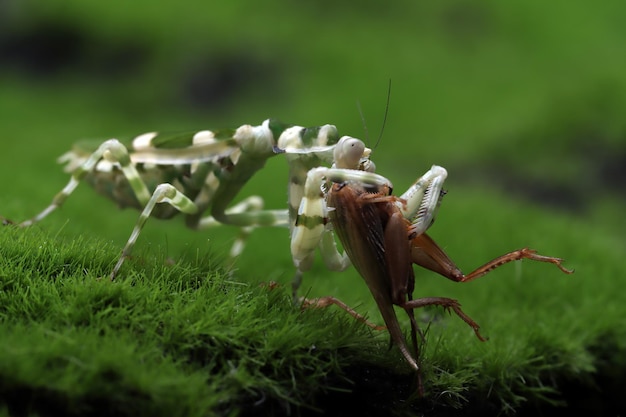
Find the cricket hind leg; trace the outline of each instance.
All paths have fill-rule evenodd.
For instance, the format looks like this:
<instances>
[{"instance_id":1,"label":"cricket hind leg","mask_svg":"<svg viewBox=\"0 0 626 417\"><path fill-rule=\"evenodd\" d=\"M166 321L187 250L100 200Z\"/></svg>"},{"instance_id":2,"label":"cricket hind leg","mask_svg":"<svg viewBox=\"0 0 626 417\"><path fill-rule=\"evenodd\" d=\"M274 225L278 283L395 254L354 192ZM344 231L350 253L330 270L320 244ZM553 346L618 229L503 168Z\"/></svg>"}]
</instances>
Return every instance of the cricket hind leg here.
<instances>
[{"instance_id":1,"label":"cricket hind leg","mask_svg":"<svg viewBox=\"0 0 626 417\"><path fill-rule=\"evenodd\" d=\"M412 247L412 258L413 262L425 268L435 272L447 278L456 282L468 282L481 277L487 274L493 270L507 263L518 260L526 259L554 264L564 273L569 274L575 272L562 266L562 259L540 255L534 250L526 248L513 251L500 256L492 260L477 268L468 274L464 274L441 248L425 233L413 238L411 243Z\"/></svg>"},{"instance_id":2,"label":"cricket hind leg","mask_svg":"<svg viewBox=\"0 0 626 417\"><path fill-rule=\"evenodd\" d=\"M575 272L562 266L562 259L540 255L534 250L527 248L523 248L500 256L488 262L466 275L462 275L458 281L461 282L468 282L474 279L484 276L492 270L497 268L509 262L518 260L527 259L542 262L551 263L558 267L563 272L567 274Z\"/></svg>"}]
</instances>

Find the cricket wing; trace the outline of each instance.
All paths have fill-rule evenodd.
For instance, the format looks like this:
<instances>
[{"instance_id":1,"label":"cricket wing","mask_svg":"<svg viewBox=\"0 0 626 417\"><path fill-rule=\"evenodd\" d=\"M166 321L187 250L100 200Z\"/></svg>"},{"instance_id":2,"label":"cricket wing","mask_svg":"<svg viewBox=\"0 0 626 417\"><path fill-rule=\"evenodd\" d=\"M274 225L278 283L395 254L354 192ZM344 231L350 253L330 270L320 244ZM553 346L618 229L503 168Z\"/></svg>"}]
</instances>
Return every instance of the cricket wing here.
<instances>
[{"instance_id":1,"label":"cricket wing","mask_svg":"<svg viewBox=\"0 0 626 417\"><path fill-rule=\"evenodd\" d=\"M384 250L384 235L383 226L377 208L375 204L363 204L363 200L359 198L360 193L354 190L354 186L335 184L330 194L329 205L335 209L329 212L334 229L351 261L374 295L379 294L389 294L389 287L386 278L386 264Z\"/></svg>"},{"instance_id":2,"label":"cricket wing","mask_svg":"<svg viewBox=\"0 0 626 417\"><path fill-rule=\"evenodd\" d=\"M391 294L392 299L394 304L402 306L407 300L407 293L412 292L413 288L413 272L411 258L411 250L410 243L408 239L408 228L410 224L404 217L398 208L392 204L384 204L392 213L385 226L384 235L384 251Z\"/></svg>"},{"instance_id":3,"label":"cricket wing","mask_svg":"<svg viewBox=\"0 0 626 417\"><path fill-rule=\"evenodd\" d=\"M396 254L392 254L395 248L395 237L391 236L397 226L394 219L388 238L383 223L388 214L380 211L383 204L373 203L359 197L362 193L349 186L334 184L329 199L330 205L335 208L330 214L334 228L351 260L357 270L365 281L373 296L393 341L398 347L405 358L414 369L418 369L418 365L411 355L407 346L393 306L394 302L392 298L390 272L404 276L405 272L403 267L394 265L390 271L388 262L395 262ZM408 258L408 239L404 228L404 250ZM386 241L392 242L392 249L386 248ZM411 263L405 260L405 264L411 269Z\"/></svg>"}]
</instances>

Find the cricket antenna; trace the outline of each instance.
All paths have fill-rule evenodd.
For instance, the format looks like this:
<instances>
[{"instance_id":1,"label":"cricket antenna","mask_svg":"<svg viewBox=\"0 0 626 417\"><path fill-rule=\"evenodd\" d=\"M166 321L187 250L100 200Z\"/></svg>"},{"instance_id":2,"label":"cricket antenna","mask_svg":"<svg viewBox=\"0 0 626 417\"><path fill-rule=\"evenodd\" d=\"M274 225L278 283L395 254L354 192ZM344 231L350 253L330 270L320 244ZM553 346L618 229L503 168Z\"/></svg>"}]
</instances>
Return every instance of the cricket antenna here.
<instances>
[{"instance_id":1,"label":"cricket antenna","mask_svg":"<svg viewBox=\"0 0 626 417\"><path fill-rule=\"evenodd\" d=\"M388 89L387 98L384 116L383 121L379 135L373 149L377 147L382 137L386 123L389 109L391 90L391 79L389 79L388 85ZM362 122L365 138L369 146L370 138L365 119L359 100L356 101L358 111Z\"/></svg>"},{"instance_id":2,"label":"cricket antenna","mask_svg":"<svg viewBox=\"0 0 626 417\"><path fill-rule=\"evenodd\" d=\"M363 128L366 143L369 145L369 135L366 122L365 119L360 103L361 102L357 99L356 103L357 107L361 120Z\"/></svg>"}]
</instances>

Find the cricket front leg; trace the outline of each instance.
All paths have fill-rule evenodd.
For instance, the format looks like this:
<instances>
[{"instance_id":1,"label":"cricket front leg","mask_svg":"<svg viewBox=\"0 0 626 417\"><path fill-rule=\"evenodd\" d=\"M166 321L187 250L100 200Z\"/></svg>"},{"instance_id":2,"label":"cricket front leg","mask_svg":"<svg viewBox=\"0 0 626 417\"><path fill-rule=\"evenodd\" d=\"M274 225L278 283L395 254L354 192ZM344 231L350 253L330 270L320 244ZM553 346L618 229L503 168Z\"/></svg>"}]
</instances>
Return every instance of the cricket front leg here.
<instances>
[{"instance_id":1,"label":"cricket front leg","mask_svg":"<svg viewBox=\"0 0 626 417\"><path fill-rule=\"evenodd\" d=\"M368 319L342 301L332 296L324 296L326 297L312 298L303 298L300 300L303 308L324 308L335 305L345 311L355 319L360 322L375 330L381 331L387 329L387 327L378 325L367 320Z\"/></svg>"},{"instance_id":2,"label":"cricket front leg","mask_svg":"<svg viewBox=\"0 0 626 417\"><path fill-rule=\"evenodd\" d=\"M424 297L405 302L401 307L408 311L416 308L420 308L428 306L440 306L447 310L451 310L473 329L479 340L486 341L487 339L482 336L479 331L480 326L472 319L467 314L463 312L459 303L457 300L443 297Z\"/></svg>"},{"instance_id":3,"label":"cricket front leg","mask_svg":"<svg viewBox=\"0 0 626 417\"><path fill-rule=\"evenodd\" d=\"M292 288L294 300L300 302L303 308L325 308L334 304L345 311L357 320L375 330L385 330L386 326L381 326L371 322L364 316L357 312L342 301L332 296L328 296L309 299L304 297L298 298L297 291L301 283L303 272L309 268L311 264L299 262L297 272L292 283ZM323 234L319 243L320 250L324 263L329 270L336 271L342 271L348 268L351 264L350 259L345 252L341 254L337 246L333 234L330 230L326 230ZM310 257L307 262L313 261Z\"/></svg>"},{"instance_id":4,"label":"cricket front leg","mask_svg":"<svg viewBox=\"0 0 626 417\"><path fill-rule=\"evenodd\" d=\"M569 274L575 272L562 266L562 259L540 255L534 250L526 248L521 249L510 252L496 258L484 264L468 274L464 274L441 248L437 244L437 243L425 233L414 238L411 243L412 247L412 261L421 266L456 282L468 282L483 276L495 269L507 263L518 260L526 259L554 264L564 273Z\"/></svg>"}]
</instances>

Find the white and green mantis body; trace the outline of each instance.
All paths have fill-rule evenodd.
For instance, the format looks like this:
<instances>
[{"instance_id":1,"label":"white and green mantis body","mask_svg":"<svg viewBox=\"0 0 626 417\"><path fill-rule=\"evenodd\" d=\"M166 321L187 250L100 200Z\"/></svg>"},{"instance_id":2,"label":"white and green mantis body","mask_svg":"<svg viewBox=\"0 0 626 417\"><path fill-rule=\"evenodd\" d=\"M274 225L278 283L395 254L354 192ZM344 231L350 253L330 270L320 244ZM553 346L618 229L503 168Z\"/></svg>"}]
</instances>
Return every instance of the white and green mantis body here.
<instances>
[{"instance_id":1,"label":"white and green mantis body","mask_svg":"<svg viewBox=\"0 0 626 417\"><path fill-rule=\"evenodd\" d=\"M185 214L187 226L200 229L221 225L231 225L241 228L241 236L234 244L230 254L234 257L242 251L246 237L253 228L261 226L294 227L307 173L310 169L332 163L335 155L342 155L337 150L357 144L360 150L359 160L362 165L368 165L369 150L359 140L348 137L339 138L334 125L307 128L289 125L273 120L266 120L259 126L243 125L236 129L206 130L187 134L167 135L148 133L138 136L126 145L113 138L102 143L82 142L58 159L60 163L66 163L65 170L72 174L69 182L54 198L51 204L32 219L22 222L19 226L28 226L40 221L64 203L82 180L89 183L100 193L113 200L121 207L130 207L143 210L111 274L111 280L117 275L124 261L129 255L146 221L151 216L167 220L179 213ZM236 196L249 179L266 164L267 159L280 154L285 154L289 167L289 195L290 209L263 210L263 198L252 195L235 205L231 205ZM338 255L333 241L332 249L327 248L328 242L324 241L320 245L324 253L336 255L331 262L338 262L341 269L350 264L345 256ZM295 286L299 285L301 273L311 266L307 264L298 270Z\"/></svg>"}]
</instances>

